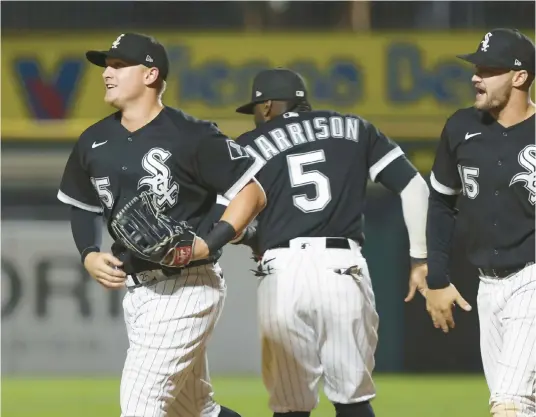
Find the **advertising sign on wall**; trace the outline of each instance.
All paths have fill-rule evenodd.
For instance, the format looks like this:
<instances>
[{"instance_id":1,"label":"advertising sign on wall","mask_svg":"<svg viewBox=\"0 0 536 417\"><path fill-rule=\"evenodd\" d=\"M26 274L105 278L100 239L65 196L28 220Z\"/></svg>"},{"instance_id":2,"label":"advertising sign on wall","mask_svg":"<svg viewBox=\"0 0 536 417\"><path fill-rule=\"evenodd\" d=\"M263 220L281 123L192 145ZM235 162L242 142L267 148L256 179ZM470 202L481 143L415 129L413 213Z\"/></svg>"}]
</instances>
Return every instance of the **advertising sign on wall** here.
<instances>
[{"instance_id":1,"label":"advertising sign on wall","mask_svg":"<svg viewBox=\"0 0 536 417\"><path fill-rule=\"evenodd\" d=\"M359 114L377 124L389 135L400 138L438 138L444 119L458 108L471 105L474 95L470 80L472 75L471 67L456 58L456 54L475 51L482 34L478 32L458 34L438 32L427 33L323 34L247 34L187 34L166 32L153 34L168 48L171 64L171 70L165 100L168 105L182 108L198 117L217 121L229 135L235 136L253 127L251 118L235 114L235 108L249 100L251 80L258 70L269 67L288 67L299 71L307 81L310 92L310 100L315 108L329 108L343 112ZM108 49L119 34L108 32L88 35L71 33L13 37L2 37L2 132L5 139L28 139L75 140L86 127L114 111L103 103L104 88L101 69L88 63L85 58L85 51L91 49Z\"/></svg>"}]
</instances>

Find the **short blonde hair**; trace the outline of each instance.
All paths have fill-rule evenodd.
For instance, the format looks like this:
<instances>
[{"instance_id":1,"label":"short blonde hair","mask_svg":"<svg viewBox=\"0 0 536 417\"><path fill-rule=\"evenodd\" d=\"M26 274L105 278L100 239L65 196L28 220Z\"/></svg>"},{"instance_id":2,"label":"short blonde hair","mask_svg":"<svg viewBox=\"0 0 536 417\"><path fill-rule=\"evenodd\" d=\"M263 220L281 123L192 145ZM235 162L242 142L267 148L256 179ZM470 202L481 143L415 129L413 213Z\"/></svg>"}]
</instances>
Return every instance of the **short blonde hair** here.
<instances>
[{"instance_id":1,"label":"short blonde hair","mask_svg":"<svg viewBox=\"0 0 536 417\"><path fill-rule=\"evenodd\" d=\"M159 98L163 98L162 97L165 92L167 87L167 83L166 80L162 79L158 79L160 80L160 85L158 85L157 90L158 88L157 93Z\"/></svg>"}]
</instances>

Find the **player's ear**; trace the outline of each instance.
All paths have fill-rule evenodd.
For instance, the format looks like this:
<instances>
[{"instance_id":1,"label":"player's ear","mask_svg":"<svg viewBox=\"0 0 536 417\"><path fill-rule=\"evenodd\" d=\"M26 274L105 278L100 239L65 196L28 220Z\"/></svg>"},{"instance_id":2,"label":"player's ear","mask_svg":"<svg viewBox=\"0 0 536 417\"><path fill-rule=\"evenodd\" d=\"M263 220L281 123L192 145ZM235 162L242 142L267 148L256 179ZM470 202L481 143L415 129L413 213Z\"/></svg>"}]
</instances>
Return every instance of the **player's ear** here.
<instances>
[{"instance_id":1,"label":"player's ear","mask_svg":"<svg viewBox=\"0 0 536 417\"><path fill-rule=\"evenodd\" d=\"M519 71L514 71L514 73L512 79L512 86L516 88L520 88L520 87L524 86L528 79L529 75L527 71L525 70L521 70Z\"/></svg>"},{"instance_id":2,"label":"player's ear","mask_svg":"<svg viewBox=\"0 0 536 417\"><path fill-rule=\"evenodd\" d=\"M145 73L145 83L146 85L150 85L154 84L157 80L159 75L159 71L157 68L153 67L154 68L149 68Z\"/></svg>"},{"instance_id":3,"label":"player's ear","mask_svg":"<svg viewBox=\"0 0 536 417\"><path fill-rule=\"evenodd\" d=\"M264 102L262 108L262 113L264 117L268 117L271 111L273 105L273 101L271 100L267 100L269 101Z\"/></svg>"}]
</instances>

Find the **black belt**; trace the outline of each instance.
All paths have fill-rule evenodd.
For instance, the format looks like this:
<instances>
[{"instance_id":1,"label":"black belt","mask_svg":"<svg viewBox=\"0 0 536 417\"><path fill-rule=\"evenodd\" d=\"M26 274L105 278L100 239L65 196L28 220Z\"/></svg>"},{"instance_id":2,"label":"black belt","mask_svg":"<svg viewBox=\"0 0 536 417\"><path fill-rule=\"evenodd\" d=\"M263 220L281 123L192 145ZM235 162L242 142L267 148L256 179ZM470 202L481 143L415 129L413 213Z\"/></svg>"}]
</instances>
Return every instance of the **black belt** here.
<instances>
[{"instance_id":1,"label":"black belt","mask_svg":"<svg viewBox=\"0 0 536 417\"><path fill-rule=\"evenodd\" d=\"M529 262L519 266L508 268L480 268L478 269L481 276L490 277L500 278L504 278L514 274L535 263L533 262Z\"/></svg>"},{"instance_id":2,"label":"black belt","mask_svg":"<svg viewBox=\"0 0 536 417\"><path fill-rule=\"evenodd\" d=\"M325 238L325 245L326 249L351 249L348 239L344 238ZM268 249L286 248L290 248L290 241L286 241L274 246ZM306 242L303 243L306 245Z\"/></svg>"},{"instance_id":3,"label":"black belt","mask_svg":"<svg viewBox=\"0 0 536 417\"><path fill-rule=\"evenodd\" d=\"M169 278L179 276L183 273L181 272L190 268L197 267L210 264L214 264L216 260L210 259L201 260L190 262L187 266L179 268L170 268L162 267L162 273ZM136 285L142 285L143 283L137 278L136 273L130 274L133 281ZM149 271L137 271L140 272L151 272Z\"/></svg>"}]
</instances>

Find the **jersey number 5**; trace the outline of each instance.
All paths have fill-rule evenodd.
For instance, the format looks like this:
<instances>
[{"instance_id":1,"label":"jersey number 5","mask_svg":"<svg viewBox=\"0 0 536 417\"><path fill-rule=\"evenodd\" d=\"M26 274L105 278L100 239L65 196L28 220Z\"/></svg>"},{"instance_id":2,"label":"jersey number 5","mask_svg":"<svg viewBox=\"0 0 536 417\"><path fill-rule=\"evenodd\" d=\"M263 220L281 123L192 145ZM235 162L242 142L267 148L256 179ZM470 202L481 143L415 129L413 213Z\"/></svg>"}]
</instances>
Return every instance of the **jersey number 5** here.
<instances>
[{"instance_id":1,"label":"jersey number 5","mask_svg":"<svg viewBox=\"0 0 536 417\"><path fill-rule=\"evenodd\" d=\"M458 169L462 184L462 190L464 195L470 199L474 199L478 196L479 192L479 185L476 179L479 175L479 169L474 167L467 167L458 165Z\"/></svg>"},{"instance_id":2,"label":"jersey number 5","mask_svg":"<svg viewBox=\"0 0 536 417\"><path fill-rule=\"evenodd\" d=\"M112 192L108 189L110 182L108 177L96 178L91 177L91 181L95 189L96 190L101 201L107 208L111 210L114 202L114 198Z\"/></svg>"},{"instance_id":3,"label":"jersey number 5","mask_svg":"<svg viewBox=\"0 0 536 417\"><path fill-rule=\"evenodd\" d=\"M305 166L318 163L325 162L324 150L318 150L307 153L288 155L287 160L290 181L293 188L308 185L314 185L316 190L316 197L309 199L306 194L293 195L293 202L296 207L305 213L315 212L323 210L332 199L329 179L317 170L304 171Z\"/></svg>"}]
</instances>

